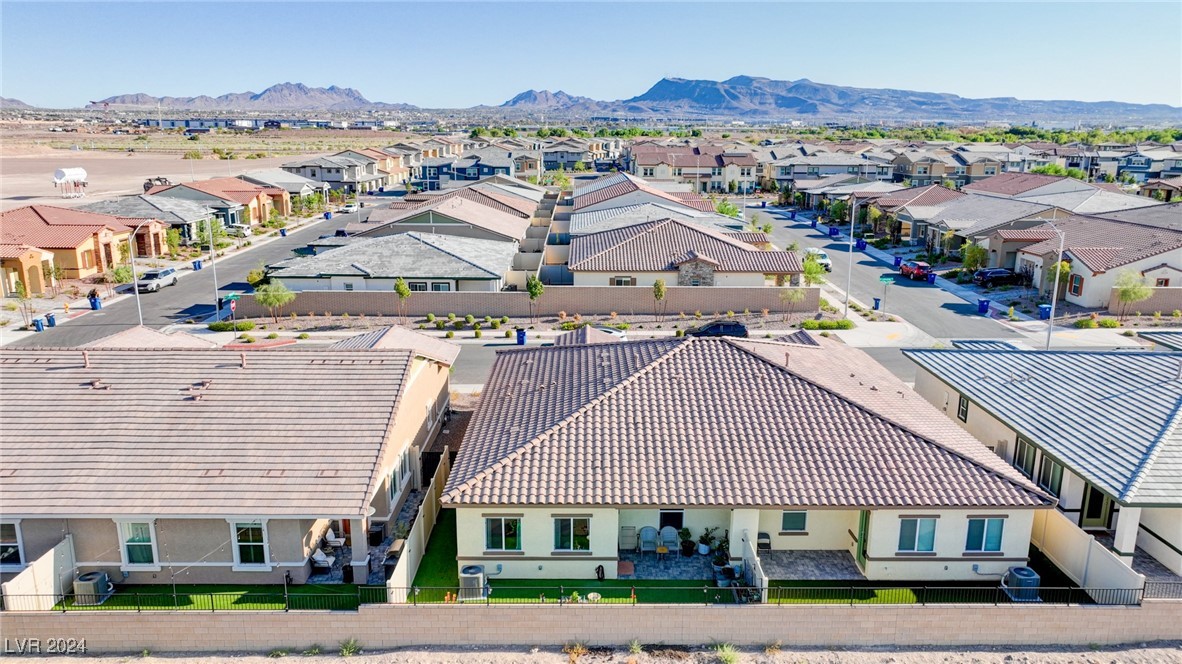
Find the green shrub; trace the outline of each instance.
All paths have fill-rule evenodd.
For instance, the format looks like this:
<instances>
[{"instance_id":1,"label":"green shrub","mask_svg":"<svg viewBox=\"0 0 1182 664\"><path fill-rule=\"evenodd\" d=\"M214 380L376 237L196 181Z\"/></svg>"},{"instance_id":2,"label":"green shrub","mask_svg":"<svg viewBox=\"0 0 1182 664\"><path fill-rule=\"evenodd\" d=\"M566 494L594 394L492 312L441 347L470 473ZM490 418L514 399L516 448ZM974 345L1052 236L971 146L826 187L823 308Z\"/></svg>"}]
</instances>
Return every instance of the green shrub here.
<instances>
[{"instance_id":1,"label":"green shrub","mask_svg":"<svg viewBox=\"0 0 1182 664\"><path fill-rule=\"evenodd\" d=\"M471 314L469 314L464 317L465 322L470 325L476 321L475 316Z\"/></svg>"},{"instance_id":2,"label":"green shrub","mask_svg":"<svg viewBox=\"0 0 1182 664\"><path fill-rule=\"evenodd\" d=\"M482 331L479 329L475 329L474 332L474 338L478 339L482 337Z\"/></svg>"},{"instance_id":3,"label":"green shrub","mask_svg":"<svg viewBox=\"0 0 1182 664\"><path fill-rule=\"evenodd\" d=\"M272 332L267 335L266 339L278 339L280 335L276 332Z\"/></svg>"},{"instance_id":4,"label":"green shrub","mask_svg":"<svg viewBox=\"0 0 1182 664\"><path fill-rule=\"evenodd\" d=\"M444 329L446 325L446 321L442 320L435 320L434 322L436 329L440 330Z\"/></svg>"},{"instance_id":5,"label":"green shrub","mask_svg":"<svg viewBox=\"0 0 1182 664\"><path fill-rule=\"evenodd\" d=\"M310 338L310 335L307 333L302 333L297 336L298 339L303 340Z\"/></svg>"},{"instance_id":6,"label":"green shrub","mask_svg":"<svg viewBox=\"0 0 1182 664\"><path fill-rule=\"evenodd\" d=\"M493 319L490 323L492 329L500 329L500 328L502 324L500 320L498 319Z\"/></svg>"},{"instance_id":7,"label":"green shrub","mask_svg":"<svg viewBox=\"0 0 1182 664\"><path fill-rule=\"evenodd\" d=\"M254 330L255 324L250 321L240 321L236 323L231 321L217 321L208 325L207 329L216 332L226 332L233 331L240 332Z\"/></svg>"},{"instance_id":8,"label":"green shrub","mask_svg":"<svg viewBox=\"0 0 1182 664\"><path fill-rule=\"evenodd\" d=\"M456 320L456 314L452 313L448 313L447 316L448 321L452 321Z\"/></svg>"},{"instance_id":9,"label":"green shrub","mask_svg":"<svg viewBox=\"0 0 1182 664\"><path fill-rule=\"evenodd\" d=\"M676 338L677 337L684 337L685 335L685 330L683 329L677 329L675 333Z\"/></svg>"},{"instance_id":10,"label":"green shrub","mask_svg":"<svg viewBox=\"0 0 1182 664\"><path fill-rule=\"evenodd\" d=\"M432 313L428 313L426 317L427 322L430 323L434 323L436 319L436 315Z\"/></svg>"},{"instance_id":11,"label":"green shrub","mask_svg":"<svg viewBox=\"0 0 1182 664\"><path fill-rule=\"evenodd\" d=\"M322 650L321 646L318 644L313 644L303 651L301 654L305 656L313 656L320 655Z\"/></svg>"},{"instance_id":12,"label":"green shrub","mask_svg":"<svg viewBox=\"0 0 1182 664\"><path fill-rule=\"evenodd\" d=\"M448 330L445 335L445 337L449 339L454 338L454 331L450 330Z\"/></svg>"},{"instance_id":13,"label":"green shrub","mask_svg":"<svg viewBox=\"0 0 1182 664\"><path fill-rule=\"evenodd\" d=\"M1089 318L1076 320L1073 327L1080 329L1093 329L1097 327L1097 322Z\"/></svg>"},{"instance_id":14,"label":"green shrub","mask_svg":"<svg viewBox=\"0 0 1182 664\"><path fill-rule=\"evenodd\" d=\"M247 334L242 334L238 338L242 343L251 344L256 342L256 339L254 337Z\"/></svg>"},{"instance_id":15,"label":"green shrub","mask_svg":"<svg viewBox=\"0 0 1182 664\"><path fill-rule=\"evenodd\" d=\"M491 324L493 320L491 316L487 314L484 318L485 323Z\"/></svg>"},{"instance_id":16,"label":"green shrub","mask_svg":"<svg viewBox=\"0 0 1182 664\"><path fill-rule=\"evenodd\" d=\"M343 657L349 657L362 653L362 645L355 639L351 639L340 643L340 655Z\"/></svg>"},{"instance_id":17,"label":"green shrub","mask_svg":"<svg viewBox=\"0 0 1182 664\"><path fill-rule=\"evenodd\" d=\"M284 649L274 649L269 652L267 656L270 658L280 658L288 656L288 651Z\"/></svg>"},{"instance_id":18,"label":"green shrub","mask_svg":"<svg viewBox=\"0 0 1182 664\"><path fill-rule=\"evenodd\" d=\"M800 325L802 329L809 330L848 330L853 328L853 322L847 319L831 320L819 320L812 319L803 321Z\"/></svg>"},{"instance_id":19,"label":"green shrub","mask_svg":"<svg viewBox=\"0 0 1182 664\"><path fill-rule=\"evenodd\" d=\"M483 326L482 323L478 322L474 322L473 324L472 322L472 328L477 331L481 330Z\"/></svg>"},{"instance_id":20,"label":"green shrub","mask_svg":"<svg viewBox=\"0 0 1182 664\"><path fill-rule=\"evenodd\" d=\"M1131 330L1126 330L1122 332L1122 335L1128 337L1132 337L1136 336L1136 332Z\"/></svg>"},{"instance_id":21,"label":"green shrub","mask_svg":"<svg viewBox=\"0 0 1182 664\"><path fill-rule=\"evenodd\" d=\"M1117 319L1107 318L1097 320L1099 327L1104 328L1117 328L1121 325Z\"/></svg>"},{"instance_id":22,"label":"green shrub","mask_svg":"<svg viewBox=\"0 0 1182 664\"><path fill-rule=\"evenodd\" d=\"M510 318L507 316L502 316L501 321L501 323L506 325L510 323Z\"/></svg>"},{"instance_id":23,"label":"green shrub","mask_svg":"<svg viewBox=\"0 0 1182 664\"><path fill-rule=\"evenodd\" d=\"M464 320L456 319L458 320L454 320L452 324L455 329L459 330L464 328L466 323Z\"/></svg>"},{"instance_id":24,"label":"green shrub","mask_svg":"<svg viewBox=\"0 0 1182 664\"><path fill-rule=\"evenodd\" d=\"M513 334L513 331L511 330L506 329L503 334L504 338L512 338Z\"/></svg>"},{"instance_id":25,"label":"green shrub","mask_svg":"<svg viewBox=\"0 0 1182 664\"><path fill-rule=\"evenodd\" d=\"M417 328L417 329L421 330L425 330L426 328L426 324L424 323L420 323Z\"/></svg>"}]
</instances>

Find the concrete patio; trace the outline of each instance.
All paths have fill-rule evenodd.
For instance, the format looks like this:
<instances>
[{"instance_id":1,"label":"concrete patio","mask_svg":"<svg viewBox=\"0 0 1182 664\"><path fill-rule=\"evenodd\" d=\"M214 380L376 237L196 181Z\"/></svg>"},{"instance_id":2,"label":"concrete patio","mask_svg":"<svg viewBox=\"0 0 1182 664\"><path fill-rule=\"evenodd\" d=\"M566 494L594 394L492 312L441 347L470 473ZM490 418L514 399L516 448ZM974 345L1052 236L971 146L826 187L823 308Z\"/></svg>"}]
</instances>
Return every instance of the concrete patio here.
<instances>
[{"instance_id":1,"label":"concrete patio","mask_svg":"<svg viewBox=\"0 0 1182 664\"><path fill-rule=\"evenodd\" d=\"M657 554L650 552L642 554L631 551L619 551L619 559L621 563L632 564L633 574L619 574L619 579L639 579L680 580L698 582L714 579L714 572L711 564L712 556L695 555L688 557L681 556L679 552L673 551L665 555L663 559L658 559Z\"/></svg>"},{"instance_id":2,"label":"concrete patio","mask_svg":"<svg viewBox=\"0 0 1182 664\"><path fill-rule=\"evenodd\" d=\"M1182 577L1172 571L1140 547L1136 547L1132 563L1133 570L1145 576L1146 582L1171 583L1182 584ZM1112 550L1114 544L1112 532L1092 532L1097 542Z\"/></svg>"},{"instance_id":3,"label":"concrete patio","mask_svg":"<svg viewBox=\"0 0 1182 664\"><path fill-rule=\"evenodd\" d=\"M758 554L765 575L771 580L823 580L846 581L864 581L865 577L860 571L851 555L847 551L825 550L794 550L792 551L763 551Z\"/></svg>"}]
</instances>

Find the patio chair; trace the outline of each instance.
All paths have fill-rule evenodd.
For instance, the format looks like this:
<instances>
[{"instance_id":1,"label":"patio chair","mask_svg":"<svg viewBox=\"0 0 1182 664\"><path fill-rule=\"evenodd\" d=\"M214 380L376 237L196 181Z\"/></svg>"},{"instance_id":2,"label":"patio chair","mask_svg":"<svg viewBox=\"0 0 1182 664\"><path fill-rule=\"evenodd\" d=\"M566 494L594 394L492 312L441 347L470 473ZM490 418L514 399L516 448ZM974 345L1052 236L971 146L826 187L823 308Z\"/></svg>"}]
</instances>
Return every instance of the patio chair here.
<instances>
[{"instance_id":1,"label":"patio chair","mask_svg":"<svg viewBox=\"0 0 1182 664\"><path fill-rule=\"evenodd\" d=\"M640 552L642 556L646 552L652 552L655 554L657 550L659 536L658 531L655 527L647 526L639 530L640 548Z\"/></svg>"},{"instance_id":2,"label":"patio chair","mask_svg":"<svg viewBox=\"0 0 1182 664\"><path fill-rule=\"evenodd\" d=\"M334 530L330 527L326 532L324 539L325 539L325 543L334 548L339 548L345 545L347 540L343 537L337 537L334 532Z\"/></svg>"},{"instance_id":3,"label":"patio chair","mask_svg":"<svg viewBox=\"0 0 1182 664\"><path fill-rule=\"evenodd\" d=\"M331 572L332 566L335 561L335 556L326 555L322 550L317 549L311 556L312 569L312 573L326 573Z\"/></svg>"},{"instance_id":4,"label":"patio chair","mask_svg":"<svg viewBox=\"0 0 1182 664\"><path fill-rule=\"evenodd\" d=\"M660 543L670 551L675 552L679 550L680 544L680 540L677 529L672 526L666 526L660 530Z\"/></svg>"},{"instance_id":5,"label":"patio chair","mask_svg":"<svg viewBox=\"0 0 1182 664\"><path fill-rule=\"evenodd\" d=\"M639 545L635 526L622 526L620 528L618 549L624 551L635 551Z\"/></svg>"}]
</instances>

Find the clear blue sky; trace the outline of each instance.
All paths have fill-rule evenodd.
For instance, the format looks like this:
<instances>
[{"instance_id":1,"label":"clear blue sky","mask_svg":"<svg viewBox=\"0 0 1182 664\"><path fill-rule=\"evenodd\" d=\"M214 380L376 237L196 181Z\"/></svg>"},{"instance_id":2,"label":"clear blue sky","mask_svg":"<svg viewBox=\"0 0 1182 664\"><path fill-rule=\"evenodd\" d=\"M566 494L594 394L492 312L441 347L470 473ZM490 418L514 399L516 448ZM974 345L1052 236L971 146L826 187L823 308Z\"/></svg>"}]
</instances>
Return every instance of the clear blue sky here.
<instances>
[{"instance_id":1,"label":"clear blue sky","mask_svg":"<svg viewBox=\"0 0 1182 664\"><path fill-rule=\"evenodd\" d=\"M550 89L607 100L637 96L663 76L722 79L741 74L866 87L885 87L953 93L968 97L1011 96L1020 98L1182 104L1182 2L923 3L614 3L587 1L577 3L453 2L426 4L297 2L221 3L140 2L100 3L0 2L2 30L2 95L44 107L74 107L115 94L138 93L179 96L254 91L285 81L356 88L372 101L404 102L426 107L457 107L499 103L526 89Z\"/></svg>"}]
</instances>

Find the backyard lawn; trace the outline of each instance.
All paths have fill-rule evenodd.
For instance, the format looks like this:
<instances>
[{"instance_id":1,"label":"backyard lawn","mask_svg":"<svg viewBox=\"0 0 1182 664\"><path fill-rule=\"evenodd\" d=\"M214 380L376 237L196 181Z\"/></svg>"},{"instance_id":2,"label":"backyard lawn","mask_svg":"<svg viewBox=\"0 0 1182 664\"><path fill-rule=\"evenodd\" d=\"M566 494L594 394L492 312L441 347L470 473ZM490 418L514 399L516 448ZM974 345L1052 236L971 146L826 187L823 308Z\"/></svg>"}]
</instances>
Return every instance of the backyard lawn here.
<instances>
[{"instance_id":1,"label":"backyard lawn","mask_svg":"<svg viewBox=\"0 0 1182 664\"><path fill-rule=\"evenodd\" d=\"M456 527L455 509L441 509L412 585L419 588L442 588L453 589L458 586Z\"/></svg>"},{"instance_id":2,"label":"backyard lawn","mask_svg":"<svg viewBox=\"0 0 1182 664\"><path fill-rule=\"evenodd\" d=\"M356 610L360 603L377 603L386 601L385 589L344 584L324 585L288 585L286 600L283 585L244 585L157 584L151 585L121 585L115 594L99 605L77 605L71 596L54 607L59 610L76 611L103 610L283 610L287 608L295 610Z\"/></svg>"}]
</instances>

